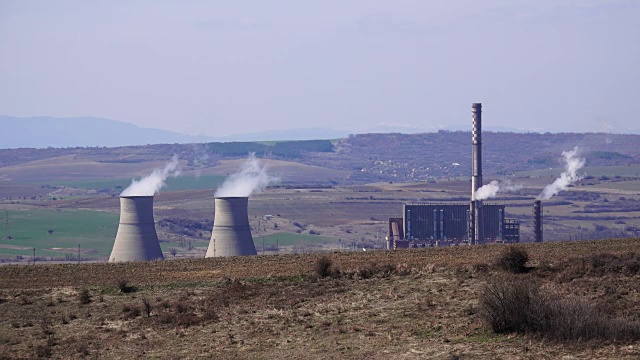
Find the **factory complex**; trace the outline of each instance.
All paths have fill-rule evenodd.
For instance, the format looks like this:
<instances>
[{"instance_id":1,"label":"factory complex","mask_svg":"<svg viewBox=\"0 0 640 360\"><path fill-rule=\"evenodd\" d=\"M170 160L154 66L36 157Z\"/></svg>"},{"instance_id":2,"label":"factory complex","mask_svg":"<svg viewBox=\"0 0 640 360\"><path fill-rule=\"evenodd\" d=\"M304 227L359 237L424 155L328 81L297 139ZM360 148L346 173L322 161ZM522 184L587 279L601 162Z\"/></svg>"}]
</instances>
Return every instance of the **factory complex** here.
<instances>
[{"instance_id":1,"label":"factory complex","mask_svg":"<svg viewBox=\"0 0 640 360\"><path fill-rule=\"evenodd\" d=\"M504 243L518 243L520 239L520 224L518 219L511 219L506 216L506 205L485 203L485 198L479 190L483 187L482 168L482 105L475 102L472 106L472 162L471 197L469 202L451 203L436 202L426 203L407 203L403 205L401 217L390 218L387 237L387 249L396 249L434 246L467 245L475 245L493 242ZM156 232L153 211L153 196L120 196L121 209L119 226L109 262L120 262L160 260L164 258ZM205 257L246 256L257 254L248 218L248 197L219 197L215 198L214 220L211 238ZM542 241L542 203L538 200L533 203L535 241Z\"/></svg>"}]
</instances>

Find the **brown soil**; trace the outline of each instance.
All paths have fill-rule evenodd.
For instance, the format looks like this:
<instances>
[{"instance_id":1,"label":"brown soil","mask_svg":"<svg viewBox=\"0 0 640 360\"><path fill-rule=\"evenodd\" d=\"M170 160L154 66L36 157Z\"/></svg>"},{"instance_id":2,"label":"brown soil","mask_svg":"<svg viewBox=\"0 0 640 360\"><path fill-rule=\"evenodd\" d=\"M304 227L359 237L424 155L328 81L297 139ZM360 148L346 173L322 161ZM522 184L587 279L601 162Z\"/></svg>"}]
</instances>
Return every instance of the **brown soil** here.
<instances>
[{"instance_id":1,"label":"brown soil","mask_svg":"<svg viewBox=\"0 0 640 360\"><path fill-rule=\"evenodd\" d=\"M637 359L640 355L640 339L623 343L608 341L560 343L531 334L494 334L482 320L478 300L487 281L502 274L490 265L503 247L489 246L326 254L333 266L342 272L325 278L316 277L314 267L321 254L167 261L150 263L11 266L0 266L0 358L33 358L38 356L58 358L214 358L297 359L316 358L391 359L410 358L462 359L471 358L513 359L568 358L620 358ZM591 258L603 253L622 254L640 251L640 239L534 244L524 246L530 256L529 273L518 275L523 281L538 280L545 290L560 295L576 295L587 299L596 306L607 307L611 317L626 317L637 321L640 311L639 274L632 263L591 269ZM147 317L145 300L151 311Z\"/></svg>"}]
</instances>

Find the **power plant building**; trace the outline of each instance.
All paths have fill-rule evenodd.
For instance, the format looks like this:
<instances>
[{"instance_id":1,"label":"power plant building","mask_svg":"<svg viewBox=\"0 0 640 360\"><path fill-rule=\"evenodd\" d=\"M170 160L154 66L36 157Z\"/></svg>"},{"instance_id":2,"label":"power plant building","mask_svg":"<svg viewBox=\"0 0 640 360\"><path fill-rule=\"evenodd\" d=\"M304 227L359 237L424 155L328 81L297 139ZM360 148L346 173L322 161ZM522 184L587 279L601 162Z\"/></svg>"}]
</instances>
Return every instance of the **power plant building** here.
<instances>
[{"instance_id":1,"label":"power plant building","mask_svg":"<svg viewBox=\"0 0 640 360\"><path fill-rule=\"evenodd\" d=\"M388 248L392 249L463 243L474 244L481 244L491 242L519 242L520 224L518 219L506 219L505 214L505 205L487 204L478 196L478 191L483 185L482 162L482 105L478 103L472 103L472 152L471 197L470 202L460 203L410 203L403 205L403 211L402 218L389 218Z\"/></svg>"},{"instance_id":2,"label":"power plant building","mask_svg":"<svg viewBox=\"0 0 640 360\"><path fill-rule=\"evenodd\" d=\"M404 204L403 209L403 221L405 236L407 240L434 240L463 241L469 239L470 217L470 208L468 204ZM484 237L481 241L504 240L505 205L483 204L483 219Z\"/></svg>"}]
</instances>

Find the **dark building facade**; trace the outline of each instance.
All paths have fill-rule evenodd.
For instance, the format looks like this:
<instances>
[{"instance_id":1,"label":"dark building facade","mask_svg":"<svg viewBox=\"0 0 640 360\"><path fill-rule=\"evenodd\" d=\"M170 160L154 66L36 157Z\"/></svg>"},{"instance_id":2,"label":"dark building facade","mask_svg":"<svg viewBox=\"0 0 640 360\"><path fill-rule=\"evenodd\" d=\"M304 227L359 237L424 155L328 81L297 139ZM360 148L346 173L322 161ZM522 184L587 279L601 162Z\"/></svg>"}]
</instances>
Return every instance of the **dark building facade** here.
<instances>
[{"instance_id":1,"label":"dark building facade","mask_svg":"<svg viewBox=\"0 0 640 360\"><path fill-rule=\"evenodd\" d=\"M468 203L456 204L419 203L417 204L404 204L403 209L403 219L404 235L407 240L432 240L457 241L469 241L470 209ZM496 204L482 204L482 224L484 236L483 242L507 241L512 242L518 242L516 234L519 233L519 224L508 219L509 228L505 234L505 206Z\"/></svg>"}]
</instances>

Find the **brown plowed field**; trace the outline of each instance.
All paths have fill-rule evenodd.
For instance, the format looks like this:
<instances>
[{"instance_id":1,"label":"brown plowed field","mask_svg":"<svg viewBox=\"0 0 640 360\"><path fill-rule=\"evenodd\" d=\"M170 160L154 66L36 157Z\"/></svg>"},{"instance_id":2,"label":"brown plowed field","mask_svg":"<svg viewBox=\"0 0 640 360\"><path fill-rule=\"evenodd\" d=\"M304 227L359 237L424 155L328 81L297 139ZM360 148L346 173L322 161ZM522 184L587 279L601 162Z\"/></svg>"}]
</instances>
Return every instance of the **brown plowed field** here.
<instances>
[{"instance_id":1,"label":"brown plowed field","mask_svg":"<svg viewBox=\"0 0 640 360\"><path fill-rule=\"evenodd\" d=\"M327 254L313 254L241 257L116 264L102 263L64 264L53 265L41 264L34 266L16 265L0 266L0 288L9 289L31 289L68 286L77 287L112 285L117 279L126 279L133 283L149 285L186 281L202 281L218 279L226 277L243 279L244 278L278 276L291 276L312 273L316 259L326 255L343 270L354 270L370 264L396 264L419 270L429 267L459 267L491 262L496 253L501 249L501 245L485 245L483 246L465 246L389 251L373 251L343 252ZM602 252L624 253L625 252L640 251L640 239L563 242L520 245L527 250L533 263L537 261L554 262L572 257L579 257Z\"/></svg>"},{"instance_id":2,"label":"brown plowed field","mask_svg":"<svg viewBox=\"0 0 640 360\"><path fill-rule=\"evenodd\" d=\"M7 265L0 268L0 359L47 357L55 358L264 359L552 359L564 358L640 359L640 339L572 341L560 341L534 334L495 334L483 319L480 298L487 284L508 275L490 264L505 247L500 245L411 250L268 256L120 264ZM518 281L539 283L543 291L561 298L578 297L603 310L607 317L624 319L640 325L640 256L629 253L640 254L640 239L534 244L522 245L530 255L528 274L509 275ZM327 256L333 269L339 268L341 272L325 278L317 276L316 266L321 256ZM616 254L625 256L626 262L617 261Z\"/></svg>"}]
</instances>

